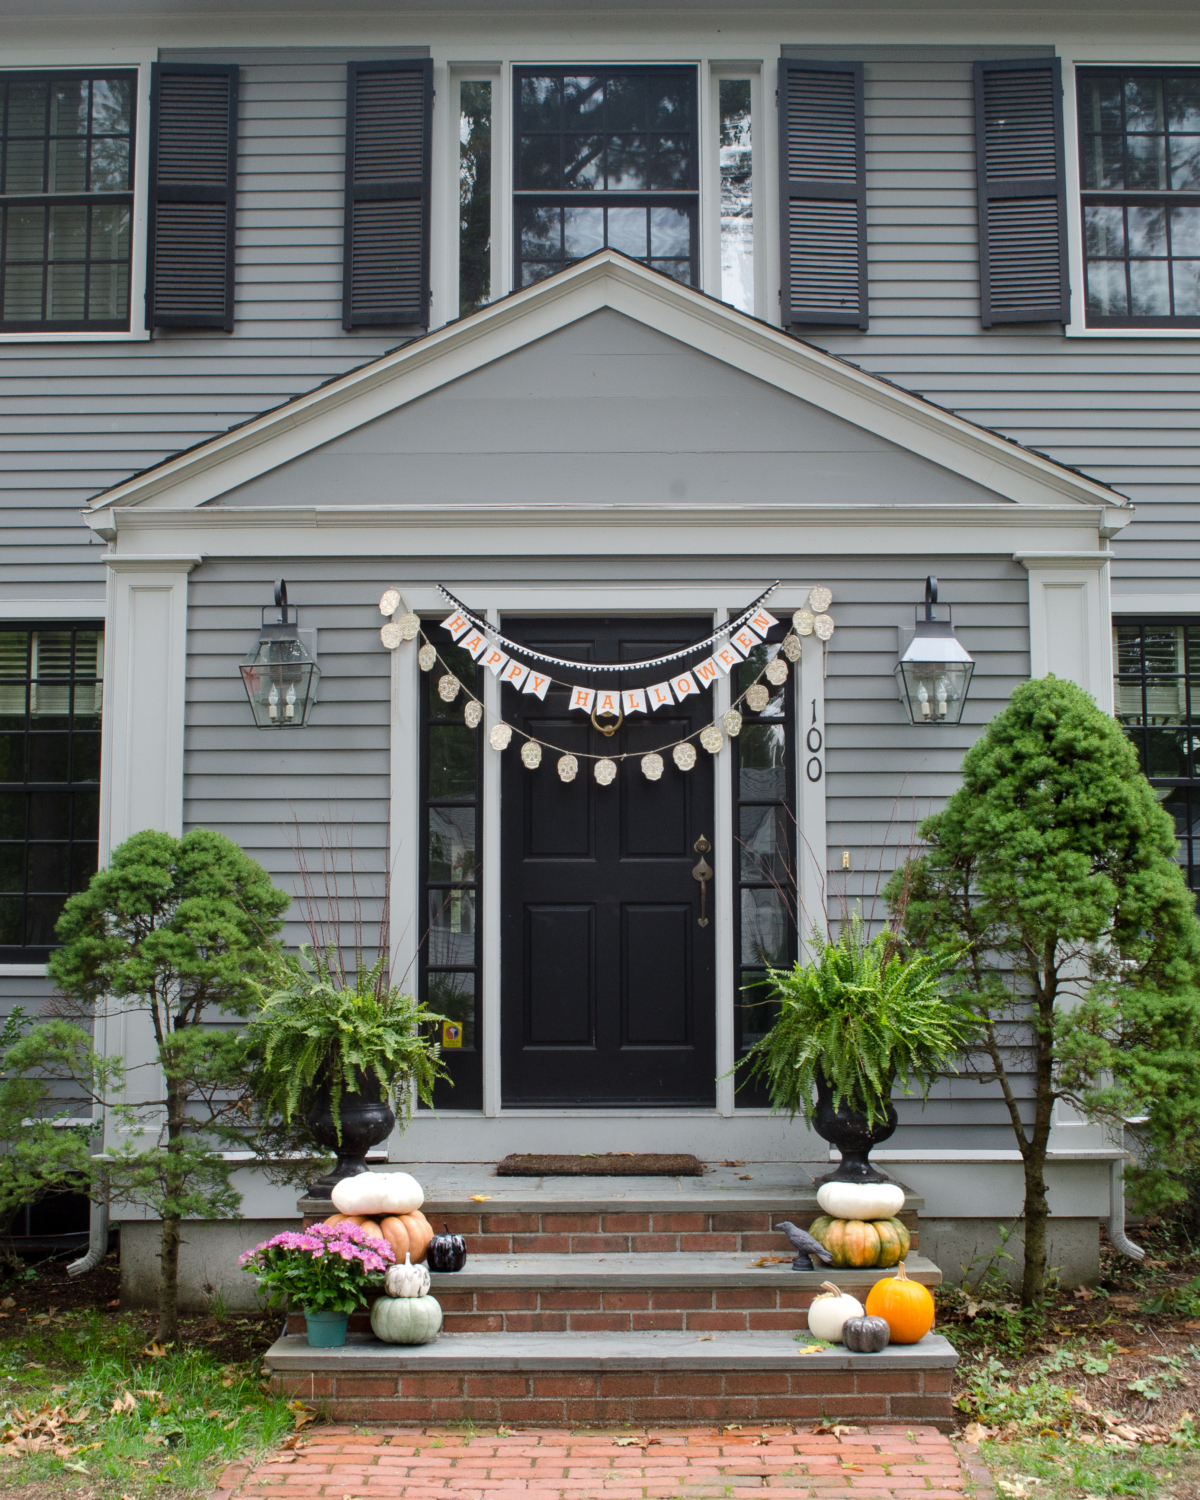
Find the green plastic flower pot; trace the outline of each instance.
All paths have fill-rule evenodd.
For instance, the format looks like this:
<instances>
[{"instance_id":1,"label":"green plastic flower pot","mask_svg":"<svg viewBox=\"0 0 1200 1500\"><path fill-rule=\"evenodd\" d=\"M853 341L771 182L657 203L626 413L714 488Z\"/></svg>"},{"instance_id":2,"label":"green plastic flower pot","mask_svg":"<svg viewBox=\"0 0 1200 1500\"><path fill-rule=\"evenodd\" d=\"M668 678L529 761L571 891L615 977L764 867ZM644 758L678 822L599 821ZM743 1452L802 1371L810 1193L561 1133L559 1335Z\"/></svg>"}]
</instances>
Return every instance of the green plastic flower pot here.
<instances>
[{"instance_id":1,"label":"green plastic flower pot","mask_svg":"<svg viewBox=\"0 0 1200 1500\"><path fill-rule=\"evenodd\" d=\"M315 1347L340 1347L346 1343L348 1314L331 1311L306 1311L307 1335L309 1345Z\"/></svg>"}]
</instances>

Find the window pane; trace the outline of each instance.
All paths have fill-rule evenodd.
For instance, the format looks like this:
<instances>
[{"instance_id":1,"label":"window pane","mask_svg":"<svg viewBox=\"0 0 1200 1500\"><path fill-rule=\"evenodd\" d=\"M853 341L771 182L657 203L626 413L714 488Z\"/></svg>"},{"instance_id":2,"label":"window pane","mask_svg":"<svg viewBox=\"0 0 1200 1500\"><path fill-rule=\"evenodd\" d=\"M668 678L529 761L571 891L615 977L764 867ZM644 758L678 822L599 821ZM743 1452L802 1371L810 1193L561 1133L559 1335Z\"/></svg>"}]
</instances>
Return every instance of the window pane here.
<instances>
[{"instance_id":1,"label":"window pane","mask_svg":"<svg viewBox=\"0 0 1200 1500\"><path fill-rule=\"evenodd\" d=\"M37 782L67 782L69 777L70 736L65 733L55 734L32 734L28 736L29 754L29 780Z\"/></svg>"},{"instance_id":2,"label":"window pane","mask_svg":"<svg viewBox=\"0 0 1200 1500\"><path fill-rule=\"evenodd\" d=\"M1097 135L1085 141L1082 155L1083 187L1093 189L1121 189L1124 185L1124 137L1119 135Z\"/></svg>"},{"instance_id":3,"label":"window pane","mask_svg":"<svg viewBox=\"0 0 1200 1500\"><path fill-rule=\"evenodd\" d=\"M772 889L744 889L742 893L741 914L741 952L744 963L762 963L765 967L779 968L788 964L789 914L781 893Z\"/></svg>"},{"instance_id":4,"label":"window pane","mask_svg":"<svg viewBox=\"0 0 1200 1500\"><path fill-rule=\"evenodd\" d=\"M520 144L520 182L523 189L554 189L561 186L560 158L560 140L558 136L535 135L522 137Z\"/></svg>"},{"instance_id":5,"label":"window pane","mask_svg":"<svg viewBox=\"0 0 1200 1500\"><path fill-rule=\"evenodd\" d=\"M1132 316L1147 316L1164 317L1170 314L1168 280L1168 267L1164 261L1134 261L1129 264L1131 310Z\"/></svg>"},{"instance_id":6,"label":"window pane","mask_svg":"<svg viewBox=\"0 0 1200 1500\"><path fill-rule=\"evenodd\" d=\"M650 210L650 247L652 256L685 257L691 252L691 215L684 211L670 208L661 207Z\"/></svg>"},{"instance_id":7,"label":"window pane","mask_svg":"<svg viewBox=\"0 0 1200 1500\"><path fill-rule=\"evenodd\" d=\"M1171 140L1170 150L1171 162L1171 178L1170 187L1175 191L1195 191L1200 185L1200 136L1173 136Z\"/></svg>"},{"instance_id":8,"label":"window pane","mask_svg":"<svg viewBox=\"0 0 1200 1500\"><path fill-rule=\"evenodd\" d=\"M447 890L434 888L428 892L428 964L432 966L473 964L475 955L475 906L476 896L473 890Z\"/></svg>"},{"instance_id":9,"label":"window pane","mask_svg":"<svg viewBox=\"0 0 1200 1500\"><path fill-rule=\"evenodd\" d=\"M1127 226L1130 255L1136 257L1156 257L1165 256L1167 252L1166 243L1165 213L1164 209L1131 207L1127 212Z\"/></svg>"},{"instance_id":10,"label":"window pane","mask_svg":"<svg viewBox=\"0 0 1200 1500\"><path fill-rule=\"evenodd\" d=\"M568 207L563 210L563 240L566 259L581 259L604 246L604 209L596 207Z\"/></svg>"},{"instance_id":11,"label":"window pane","mask_svg":"<svg viewBox=\"0 0 1200 1500\"><path fill-rule=\"evenodd\" d=\"M650 186L648 168L646 139L639 135L611 136L608 141L606 184L609 190L624 191L642 191Z\"/></svg>"},{"instance_id":12,"label":"window pane","mask_svg":"<svg viewBox=\"0 0 1200 1500\"><path fill-rule=\"evenodd\" d=\"M1143 652L1147 674L1173 674L1185 672L1184 627L1154 624L1145 626L1143 630Z\"/></svg>"},{"instance_id":13,"label":"window pane","mask_svg":"<svg viewBox=\"0 0 1200 1500\"><path fill-rule=\"evenodd\" d=\"M602 184L605 138L597 135L568 135L563 138L563 151L562 186L568 190L593 190Z\"/></svg>"},{"instance_id":14,"label":"window pane","mask_svg":"<svg viewBox=\"0 0 1200 1500\"><path fill-rule=\"evenodd\" d=\"M474 799L476 792L477 731L464 726L431 726L429 733L429 794L432 799L443 801L469 801Z\"/></svg>"},{"instance_id":15,"label":"window pane","mask_svg":"<svg viewBox=\"0 0 1200 1500\"><path fill-rule=\"evenodd\" d=\"M1172 282L1174 301L1174 311L1177 316L1200 317L1200 259L1191 261L1173 261L1172 266Z\"/></svg>"},{"instance_id":16,"label":"window pane","mask_svg":"<svg viewBox=\"0 0 1200 1500\"><path fill-rule=\"evenodd\" d=\"M100 778L100 735L75 733L72 737L71 779L76 782L98 782Z\"/></svg>"},{"instance_id":17,"label":"window pane","mask_svg":"<svg viewBox=\"0 0 1200 1500\"><path fill-rule=\"evenodd\" d=\"M64 842L52 844L31 844L29 848L28 877L30 891L60 893L65 893L69 890L70 845Z\"/></svg>"},{"instance_id":18,"label":"window pane","mask_svg":"<svg viewBox=\"0 0 1200 1500\"><path fill-rule=\"evenodd\" d=\"M1124 86L1125 128L1129 131L1163 131L1164 122L1162 85L1155 77L1142 75L1127 77Z\"/></svg>"},{"instance_id":19,"label":"window pane","mask_svg":"<svg viewBox=\"0 0 1200 1500\"><path fill-rule=\"evenodd\" d=\"M608 244L613 248L634 258L643 259L648 255L648 210L642 207L632 208L611 208L607 210Z\"/></svg>"},{"instance_id":20,"label":"window pane","mask_svg":"<svg viewBox=\"0 0 1200 1500\"><path fill-rule=\"evenodd\" d=\"M28 836L32 839L64 839L70 836L71 793L67 792L46 792L31 792L28 799L29 809Z\"/></svg>"},{"instance_id":21,"label":"window pane","mask_svg":"<svg viewBox=\"0 0 1200 1500\"><path fill-rule=\"evenodd\" d=\"M40 947L53 945L56 941L55 926L66 900L65 894L28 896L26 900L26 926L25 941L28 946Z\"/></svg>"},{"instance_id":22,"label":"window pane","mask_svg":"<svg viewBox=\"0 0 1200 1500\"><path fill-rule=\"evenodd\" d=\"M1087 293L1089 314L1099 317L1124 317L1128 315L1128 301L1126 281L1126 263L1122 261L1088 261L1087 266Z\"/></svg>"},{"instance_id":23,"label":"window pane","mask_svg":"<svg viewBox=\"0 0 1200 1500\"><path fill-rule=\"evenodd\" d=\"M1187 131L1200 132L1200 73L1189 72L1167 78L1165 90L1168 126L1171 131Z\"/></svg>"},{"instance_id":24,"label":"window pane","mask_svg":"<svg viewBox=\"0 0 1200 1500\"><path fill-rule=\"evenodd\" d=\"M520 204L520 241L522 257L533 259L559 259L562 255L562 209Z\"/></svg>"},{"instance_id":25,"label":"window pane","mask_svg":"<svg viewBox=\"0 0 1200 1500\"><path fill-rule=\"evenodd\" d=\"M24 839L26 835L26 823L27 797L24 792L5 791L0 793L0 839Z\"/></svg>"},{"instance_id":26,"label":"window pane","mask_svg":"<svg viewBox=\"0 0 1200 1500\"><path fill-rule=\"evenodd\" d=\"M0 843L0 893L24 892L26 846L22 843Z\"/></svg>"},{"instance_id":27,"label":"window pane","mask_svg":"<svg viewBox=\"0 0 1200 1500\"><path fill-rule=\"evenodd\" d=\"M470 880L474 878L476 871L476 812L474 807L460 809L431 807L429 811L429 838L428 861L430 881L444 882Z\"/></svg>"},{"instance_id":28,"label":"window pane","mask_svg":"<svg viewBox=\"0 0 1200 1500\"><path fill-rule=\"evenodd\" d=\"M21 946L23 942L23 896L0 898L0 946Z\"/></svg>"},{"instance_id":29,"label":"window pane","mask_svg":"<svg viewBox=\"0 0 1200 1500\"><path fill-rule=\"evenodd\" d=\"M565 77L562 86L563 110L563 123L566 130L595 129L603 123L603 109L605 92L602 80L591 74Z\"/></svg>"},{"instance_id":30,"label":"window pane","mask_svg":"<svg viewBox=\"0 0 1200 1500\"><path fill-rule=\"evenodd\" d=\"M1146 761L1145 772L1148 777L1170 779L1187 779L1189 775L1187 750L1190 733L1186 728L1151 728L1146 731Z\"/></svg>"},{"instance_id":31,"label":"window pane","mask_svg":"<svg viewBox=\"0 0 1200 1500\"><path fill-rule=\"evenodd\" d=\"M1142 683L1140 677L1132 679L1118 677L1115 681L1115 715L1121 724L1141 724L1143 712Z\"/></svg>"},{"instance_id":32,"label":"window pane","mask_svg":"<svg viewBox=\"0 0 1200 1500\"><path fill-rule=\"evenodd\" d=\"M784 800L786 796L786 743L784 727L780 724L748 723L743 726L739 740L739 796L743 799L770 800Z\"/></svg>"},{"instance_id":33,"label":"window pane","mask_svg":"<svg viewBox=\"0 0 1200 1500\"><path fill-rule=\"evenodd\" d=\"M24 781L25 777L25 737L18 734L0 734L0 782ZM4 689L0 689L1 697Z\"/></svg>"},{"instance_id":34,"label":"window pane","mask_svg":"<svg viewBox=\"0 0 1200 1500\"><path fill-rule=\"evenodd\" d=\"M753 210L752 189L751 80L721 79L719 83L719 151L721 178L721 235L722 299L745 312L753 312Z\"/></svg>"},{"instance_id":35,"label":"window pane","mask_svg":"<svg viewBox=\"0 0 1200 1500\"><path fill-rule=\"evenodd\" d=\"M605 93L605 109L604 122L608 130L614 132L643 131L647 124L648 81L644 75L619 75L608 78Z\"/></svg>"},{"instance_id":36,"label":"window pane","mask_svg":"<svg viewBox=\"0 0 1200 1500\"><path fill-rule=\"evenodd\" d=\"M1084 211L1086 246L1086 253L1090 256L1121 256L1125 255L1124 212L1120 206L1088 206Z\"/></svg>"},{"instance_id":37,"label":"window pane","mask_svg":"<svg viewBox=\"0 0 1200 1500\"><path fill-rule=\"evenodd\" d=\"M490 81L460 83L460 228L459 251L460 316L466 316L491 300L490 266L492 86Z\"/></svg>"},{"instance_id":38,"label":"window pane","mask_svg":"<svg viewBox=\"0 0 1200 1500\"><path fill-rule=\"evenodd\" d=\"M561 128L561 93L559 79L552 77L523 76L521 80L519 108L519 124L521 131L555 131Z\"/></svg>"},{"instance_id":39,"label":"window pane","mask_svg":"<svg viewBox=\"0 0 1200 1500\"><path fill-rule=\"evenodd\" d=\"M476 1046L475 1025L475 977L473 973L451 972L431 972L428 976L428 1004L432 1010L449 1018L461 1028L460 1045L462 1049L472 1049ZM441 1038L446 1043L444 1027Z\"/></svg>"},{"instance_id":40,"label":"window pane","mask_svg":"<svg viewBox=\"0 0 1200 1500\"><path fill-rule=\"evenodd\" d=\"M92 81L92 136L119 135L129 135L132 125L132 87L126 80L97 78Z\"/></svg>"},{"instance_id":41,"label":"window pane","mask_svg":"<svg viewBox=\"0 0 1200 1500\"><path fill-rule=\"evenodd\" d=\"M765 882L787 888L792 880L789 831L790 819L787 809L781 806L749 807L740 808L740 876L741 880Z\"/></svg>"}]
</instances>

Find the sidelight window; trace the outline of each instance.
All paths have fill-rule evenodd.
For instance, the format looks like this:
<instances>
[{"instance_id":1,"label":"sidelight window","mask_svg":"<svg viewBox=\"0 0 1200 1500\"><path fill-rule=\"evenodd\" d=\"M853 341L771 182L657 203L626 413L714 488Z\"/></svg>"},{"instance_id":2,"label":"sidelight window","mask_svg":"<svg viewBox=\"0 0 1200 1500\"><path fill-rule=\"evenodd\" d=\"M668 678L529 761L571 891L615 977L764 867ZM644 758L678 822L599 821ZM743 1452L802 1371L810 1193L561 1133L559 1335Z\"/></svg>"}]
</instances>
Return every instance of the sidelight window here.
<instances>
[{"instance_id":1,"label":"sidelight window","mask_svg":"<svg viewBox=\"0 0 1200 1500\"><path fill-rule=\"evenodd\" d=\"M455 1086L438 1085L434 1105L477 1109L482 1103L479 1023L481 940L479 917L479 884L482 799L482 727L470 728L464 721L462 692L449 705L438 695L439 667L421 678L421 913L419 993L432 1009L449 1019L439 1028L444 1058ZM449 669L482 700L482 672L467 653L454 646L439 645L439 654Z\"/></svg>"},{"instance_id":2,"label":"sidelight window","mask_svg":"<svg viewBox=\"0 0 1200 1500\"><path fill-rule=\"evenodd\" d=\"M136 73L9 73L0 78L0 331L119 331L129 325L132 162Z\"/></svg>"},{"instance_id":3,"label":"sidelight window","mask_svg":"<svg viewBox=\"0 0 1200 1500\"><path fill-rule=\"evenodd\" d=\"M102 689L103 631L98 625L0 629L0 962L42 962L55 944L54 927L69 894L86 887L97 867Z\"/></svg>"},{"instance_id":4,"label":"sidelight window","mask_svg":"<svg viewBox=\"0 0 1200 1500\"><path fill-rule=\"evenodd\" d=\"M734 929L736 1046L739 1057L766 1032L774 1019L775 1007L769 996L766 970L790 967L797 957L798 889L796 847L794 719L795 673L792 669L783 684L771 686L769 702L759 714L741 704L744 721L740 734L732 739L734 883L735 905ZM769 637L736 671L736 693L743 692L779 652L780 644ZM739 1102L756 1105L766 1101L755 1088L739 1088ZM786 626L773 627L771 637L783 637Z\"/></svg>"},{"instance_id":5,"label":"sidelight window","mask_svg":"<svg viewBox=\"0 0 1200 1500\"><path fill-rule=\"evenodd\" d=\"M531 285L600 249L614 248L686 284L696 284L698 243L697 92L695 68L679 67L622 69L515 68L515 192L516 286Z\"/></svg>"}]
</instances>

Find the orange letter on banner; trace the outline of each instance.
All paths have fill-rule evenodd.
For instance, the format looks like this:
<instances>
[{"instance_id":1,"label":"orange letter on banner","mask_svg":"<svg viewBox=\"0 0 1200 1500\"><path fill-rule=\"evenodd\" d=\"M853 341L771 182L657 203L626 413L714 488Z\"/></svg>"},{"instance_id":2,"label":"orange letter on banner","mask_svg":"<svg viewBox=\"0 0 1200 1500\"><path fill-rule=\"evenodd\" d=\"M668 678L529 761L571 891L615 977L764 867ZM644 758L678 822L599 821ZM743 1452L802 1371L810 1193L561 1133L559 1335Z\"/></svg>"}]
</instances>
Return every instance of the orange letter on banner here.
<instances>
[{"instance_id":1,"label":"orange letter on banner","mask_svg":"<svg viewBox=\"0 0 1200 1500\"><path fill-rule=\"evenodd\" d=\"M577 686L572 688L569 706L570 710L579 710L587 713L591 712L595 696L595 691Z\"/></svg>"},{"instance_id":2,"label":"orange letter on banner","mask_svg":"<svg viewBox=\"0 0 1200 1500\"><path fill-rule=\"evenodd\" d=\"M598 715L602 714L615 716L619 714L620 710L617 700L618 695L612 692L599 692L595 711Z\"/></svg>"},{"instance_id":3,"label":"orange letter on banner","mask_svg":"<svg viewBox=\"0 0 1200 1500\"><path fill-rule=\"evenodd\" d=\"M772 627L779 623L766 609L760 609L746 624L764 638Z\"/></svg>"},{"instance_id":4,"label":"orange letter on banner","mask_svg":"<svg viewBox=\"0 0 1200 1500\"><path fill-rule=\"evenodd\" d=\"M697 665L693 670L695 677L703 687L714 681L717 674L717 666L712 658Z\"/></svg>"},{"instance_id":5,"label":"orange letter on banner","mask_svg":"<svg viewBox=\"0 0 1200 1500\"><path fill-rule=\"evenodd\" d=\"M455 639L470 628L470 622L459 613L455 613L441 623L443 628L447 629Z\"/></svg>"},{"instance_id":6,"label":"orange letter on banner","mask_svg":"<svg viewBox=\"0 0 1200 1500\"><path fill-rule=\"evenodd\" d=\"M662 706L673 706L674 698L668 681L648 688L651 709L655 711Z\"/></svg>"},{"instance_id":7,"label":"orange letter on banner","mask_svg":"<svg viewBox=\"0 0 1200 1500\"><path fill-rule=\"evenodd\" d=\"M532 693L543 701L549 686L550 679L531 670L522 687L522 691L526 693Z\"/></svg>"},{"instance_id":8,"label":"orange letter on banner","mask_svg":"<svg viewBox=\"0 0 1200 1500\"><path fill-rule=\"evenodd\" d=\"M747 656L756 648L758 642L754 635L744 627L731 637L731 641Z\"/></svg>"},{"instance_id":9,"label":"orange letter on banner","mask_svg":"<svg viewBox=\"0 0 1200 1500\"><path fill-rule=\"evenodd\" d=\"M677 699L681 701L687 696L699 690L695 681L690 673L684 673L671 680L671 685Z\"/></svg>"},{"instance_id":10,"label":"orange letter on banner","mask_svg":"<svg viewBox=\"0 0 1200 1500\"><path fill-rule=\"evenodd\" d=\"M469 653L476 660L488 645L486 639L480 632L469 636L460 642L461 647Z\"/></svg>"}]
</instances>

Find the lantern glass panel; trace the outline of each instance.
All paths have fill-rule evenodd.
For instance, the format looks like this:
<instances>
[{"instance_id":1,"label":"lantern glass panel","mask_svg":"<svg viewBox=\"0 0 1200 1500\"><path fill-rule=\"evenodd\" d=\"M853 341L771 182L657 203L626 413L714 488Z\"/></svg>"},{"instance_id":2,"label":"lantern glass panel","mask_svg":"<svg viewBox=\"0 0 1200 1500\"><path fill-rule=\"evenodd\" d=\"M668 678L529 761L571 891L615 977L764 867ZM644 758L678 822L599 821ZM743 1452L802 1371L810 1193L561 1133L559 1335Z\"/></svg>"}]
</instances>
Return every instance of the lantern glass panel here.
<instances>
[{"instance_id":1,"label":"lantern glass panel","mask_svg":"<svg viewBox=\"0 0 1200 1500\"><path fill-rule=\"evenodd\" d=\"M295 636L273 639L260 639L241 665L242 676L257 726L265 728L299 727L307 723L321 670Z\"/></svg>"},{"instance_id":2,"label":"lantern glass panel","mask_svg":"<svg viewBox=\"0 0 1200 1500\"><path fill-rule=\"evenodd\" d=\"M915 660L905 658L896 669L901 679L902 693L913 724L956 724L960 721L974 667L974 662Z\"/></svg>"}]
</instances>

